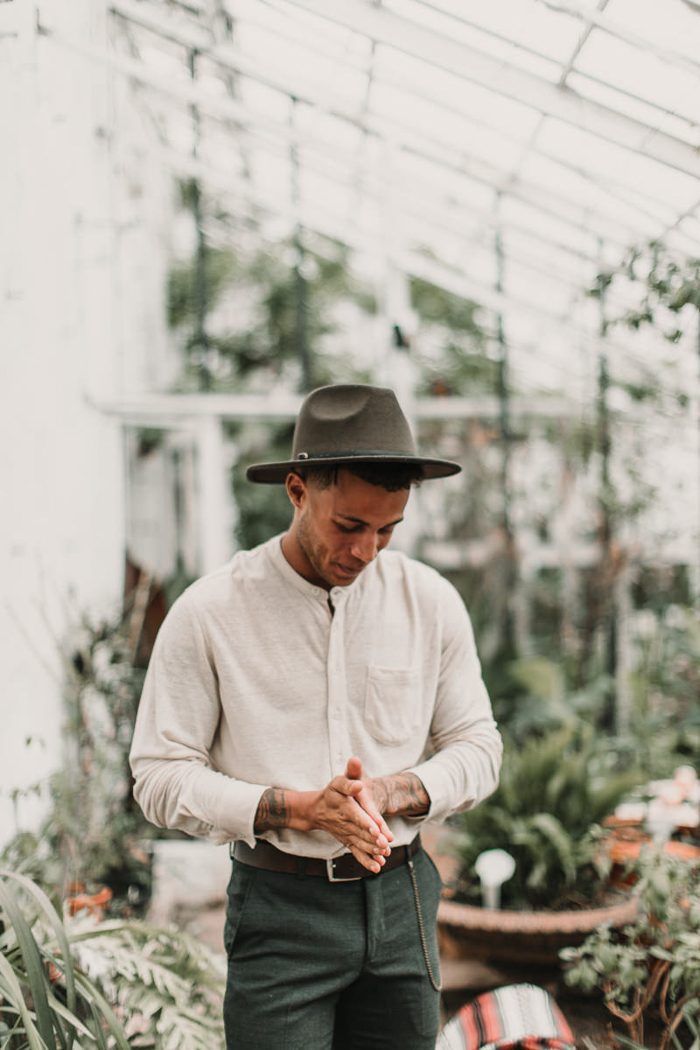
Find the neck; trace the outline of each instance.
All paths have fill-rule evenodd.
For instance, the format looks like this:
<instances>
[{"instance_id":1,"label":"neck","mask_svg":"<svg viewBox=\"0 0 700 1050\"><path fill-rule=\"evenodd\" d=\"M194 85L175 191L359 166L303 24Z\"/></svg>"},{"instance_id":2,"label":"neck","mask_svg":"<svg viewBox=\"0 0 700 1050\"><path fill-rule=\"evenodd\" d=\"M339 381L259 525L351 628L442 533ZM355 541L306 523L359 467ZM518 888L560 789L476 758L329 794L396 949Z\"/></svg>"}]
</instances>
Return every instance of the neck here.
<instances>
[{"instance_id":1,"label":"neck","mask_svg":"<svg viewBox=\"0 0 700 1050\"><path fill-rule=\"evenodd\" d=\"M288 563L299 575L312 584L325 590L330 591L330 585L317 574L300 544L295 526L292 524L287 532L283 535L281 545L283 554Z\"/></svg>"}]
</instances>

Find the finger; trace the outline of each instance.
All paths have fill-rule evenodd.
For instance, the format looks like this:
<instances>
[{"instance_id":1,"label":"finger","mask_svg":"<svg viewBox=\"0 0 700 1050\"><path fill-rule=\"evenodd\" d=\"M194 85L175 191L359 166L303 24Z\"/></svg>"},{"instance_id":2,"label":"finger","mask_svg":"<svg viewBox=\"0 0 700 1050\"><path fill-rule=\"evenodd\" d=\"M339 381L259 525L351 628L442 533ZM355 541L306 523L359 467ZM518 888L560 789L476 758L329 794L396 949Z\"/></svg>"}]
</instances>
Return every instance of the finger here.
<instances>
[{"instance_id":1,"label":"finger","mask_svg":"<svg viewBox=\"0 0 700 1050\"><path fill-rule=\"evenodd\" d=\"M383 833L381 829L381 816L379 821L362 805L359 796L353 800L349 815L350 819L370 833L379 847L383 850L388 844L389 840Z\"/></svg>"},{"instance_id":2,"label":"finger","mask_svg":"<svg viewBox=\"0 0 700 1050\"><path fill-rule=\"evenodd\" d=\"M383 834L380 827L381 817L379 822L358 801L358 797L363 789L362 782L347 781L343 778L336 778L330 785L331 789L341 796L345 804L343 808L343 815L354 823L370 831L376 838ZM358 784L360 789L356 792L349 792L342 789L346 785L353 785Z\"/></svg>"},{"instance_id":3,"label":"finger","mask_svg":"<svg viewBox=\"0 0 700 1050\"><path fill-rule=\"evenodd\" d=\"M363 829L352 823L348 823L343 826L342 835L346 841L351 841L368 852L375 853L382 853L388 847L384 846L380 846L376 838Z\"/></svg>"},{"instance_id":4,"label":"finger","mask_svg":"<svg viewBox=\"0 0 700 1050\"><path fill-rule=\"evenodd\" d=\"M345 774L347 778L355 780L362 780L363 776L362 764L360 758L353 756L348 759Z\"/></svg>"},{"instance_id":5,"label":"finger","mask_svg":"<svg viewBox=\"0 0 700 1050\"><path fill-rule=\"evenodd\" d=\"M366 853L370 854L376 858L381 857L386 857L390 855L391 851L389 847L382 848L378 848L375 842L370 842L359 836L350 833L345 840L347 844L361 850Z\"/></svg>"},{"instance_id":6,"label":"finger","mask_svg":"<svg viewBox=\"0 0 700 1050\"><path fill-rule=\"evenodd\" d=\"M371 855L366 853L362 850L355 848L357 847L350 846L350 850L352 854L360 864L368 870L376 874L378 874L382 866L380 862Z\"/></svg>"},{"instance_id":7,"label":"finger","mask_svg":"<svg viewBox=\"0 0 700 1050\"><path fill-rule=\"evenodd\" d=\"M376 823L383 837L389 842L393 840L393 834L381 813L378 809L370 792L367 790L355 796L356 801L364 810Z\"/></svg>"},{"instance_id":8,"label":"finger","mask_svg":"<svg viewBox=\"0 0 700 1050\"><path fill-rule=\"evenodd\" d=\"M338 776L331 781L330 786L332 789L344 795L353 797L360 793L364 788L364 783L360 780L351 779L346 776Z\"/></svg>"}]
</instances>

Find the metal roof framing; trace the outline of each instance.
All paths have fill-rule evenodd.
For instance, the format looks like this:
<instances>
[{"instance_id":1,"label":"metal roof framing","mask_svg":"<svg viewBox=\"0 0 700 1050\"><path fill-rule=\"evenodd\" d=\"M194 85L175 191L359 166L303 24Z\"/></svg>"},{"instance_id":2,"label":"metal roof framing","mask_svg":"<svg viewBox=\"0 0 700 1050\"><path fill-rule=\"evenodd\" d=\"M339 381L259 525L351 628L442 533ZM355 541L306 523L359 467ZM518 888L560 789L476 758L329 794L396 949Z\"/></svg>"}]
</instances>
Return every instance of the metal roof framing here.
<instances>
[{"instance_id":1,"label":"metal roof framing","mask_svg":"<svg viewBox=\"0 0 700 1050\"><path fill-rule=\"evenodd\" d=\"M350 4L343 0L291 0L296 6L426 62L465 80L472 81L498 94L531 107L541 114L554 117L614 144L651 158L694 177L700 177L700 153L688 143L614 109L578 95L569 88L557 86L527 71L503 63L492 57L448 36L413 22L365 0L355 0Z\"/></svg>"},{"instance_id":2,"label":"metal roof framing","mask_svg":"<svg viewBox=\"0 0 700 1050\"><path fill-rule=\"evenodd\" d=\"M269 69L262 69L232 46L216 47L200 27L178 24L153 10L153 5L133 0L114 0L110 9L124 18L183 47L196 48L220 66L301 101L380 139L389 139L397 146L424 159L495 189L512 180L512 171L465 155L455 162L455 150L452 144L426 139L414 130L409 132L400 122L376 118L373 126L353 112L332 103L296 73L293 79ZM537 186L520 177L515 185L508 185L507 194L564 222L570 221L581 230L581 204L561 193L553 192L542 193ZM592 209L586 213L586 229L622 248L637 234L638 228L624 222L611 211L597 212ZM551 162L593 181L618 201L625 200L626 204L648 215L646 207L635 202L638 191L625 195L625 188L593 174L533 146L533 151ZM452 113L469 123L470 117L455 108ZM700 154L694 153L695 158L700 175ZM439 155L440 148L449 152L446 159ZM487 121L479 121L481 126L491 129ZM250 113L251 120L255 120L257 115Z\"/></svg>"},{"instance_id":3,"label":"metal roof framing","mask_svg":"<svg viewBox=\"0 0 700 1050\"><path fill-rule=\"evenodd\" d=\"M257 187L251 171L258 160L281 156L285 167L337 186L348 196L379 210L387 193L404 230L424 229L452 251L434 259L421 250L421 238L401 243L395 262L406 271L480 303L495 315L535 317L543 335L565 327L570 344L586 352L598 350L601 339L594 329L572 319L571 312L600 266L620 258L632 243L671 233L683 250L700 254L700 244L690 219L700 211L700 192L689 206L690 180L700 177L700 147L653 124L577 92L566 82L571 74L610 88L622 106L624 97L641 102L662 121L673 116L694 134L700 124L661 103L639 98L576 67L593 33L605 33L694 76L700 76L700 64L680 50L645 38L609 15L604 1L589 10L575 0L538 0L543 6L580 23L582 31L562 62L476 22L458 7L456 14L429 0L411 2L490 36L533 59L549 61L560 73L552 80L480 49L463 38L413 20L409 3L400 12L373 0L259 0L261 10L301 16L298 35L258 17L258 27L322 57L320 41L307 31L312 20L323 20L336 41L331 49L362 84L354 102L312 80L300 66L260 62L236 42L237 0L111 0L108 6L117 22L129 27L131 52L83 53L175 103L174 118L190 127L196 114L201 151L196 159L174 148L164 148L164 160L177 174L189 173L231 201L238 216L278 216L361 251L387 252L381 238L321 202L305 200L299 188L274 201ZM487 152L490 141L513 147L514 141L498 122L431 93L430 83L406 83L407 61L396 74L378 61L379 49L389 49L419 64L416 70L433 68L540 116L508 161ZM666 170L686 197L679 203L643 183L631 187L584 153L583 160L557 155L538 140L553 119ZM566 305L530 301L514 288L499 290L458 261L471 247L489 251L499 229L505 233L509 268L572 290ZM485 146L459 145L442 130L417 126L411 121L410 98L426 101L452 120L490 136ZM154 40L183 49L182 74L193 52L209 83L175 78L148 60ZM241 159L242 177L217 165L215 148L208 155L205 120L214 120L230 130L232 151ZM301 108L358 133L361 148L347 149L295 119ZM280 106L267 113L234 88L249 81L289 101L288 119L280 116ZM412 163L410 181L401 177L401 163L393 164L394 182L385 188L373 154L378 146ZM408 115L375 111L373 93L383 87L407 95ZM342 30L361 35L369 44L361 56L342 53ZM562 186L541 184L535 175L543 163L562 173ZM500 221L493 209L499 196L526 218ZM622 343L607 339L605 346L622 360L639 361ZM590 203L576 195L582 179L596 187ZM225 89L219 94L211 91L211 74L217 72ZM523 172L525 158L534 158L539 166ZM592 242L596 239L605 246L605 261ZM133 50L136 43L146 49L143 57Z\"/></svg>"}]
</instances>

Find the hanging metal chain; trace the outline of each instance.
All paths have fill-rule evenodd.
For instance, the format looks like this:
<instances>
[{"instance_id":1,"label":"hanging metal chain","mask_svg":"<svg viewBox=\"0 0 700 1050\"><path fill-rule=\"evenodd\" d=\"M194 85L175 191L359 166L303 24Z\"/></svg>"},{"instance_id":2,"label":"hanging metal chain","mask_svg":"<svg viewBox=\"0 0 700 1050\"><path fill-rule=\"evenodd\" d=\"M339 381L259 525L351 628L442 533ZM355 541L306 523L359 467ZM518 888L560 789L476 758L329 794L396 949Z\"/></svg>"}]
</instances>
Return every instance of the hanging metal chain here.
<instances>
[{"instance_id":1,"label":"hanging metal chain","mask_svg":"<svg viewBox=\"0 0 700 1050\"><path fill-rule=\"evenodd\" d=\"M412 885L420 940L427 972L431 985L436 992L441 992L442 988L442 981L435 978L429 952L425 927L418 885L414 867L413 858L408 858L407 865Z\"/></svg>"}]
</instances>

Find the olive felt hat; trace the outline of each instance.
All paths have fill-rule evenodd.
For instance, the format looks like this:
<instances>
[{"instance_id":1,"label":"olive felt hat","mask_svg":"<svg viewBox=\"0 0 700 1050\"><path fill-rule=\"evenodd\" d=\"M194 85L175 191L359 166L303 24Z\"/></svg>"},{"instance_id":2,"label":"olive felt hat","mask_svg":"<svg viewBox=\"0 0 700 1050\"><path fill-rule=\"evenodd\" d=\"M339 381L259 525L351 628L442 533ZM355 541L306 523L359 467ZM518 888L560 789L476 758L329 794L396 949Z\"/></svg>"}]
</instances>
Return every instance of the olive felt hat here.
<instances>
[{"instance_id":1,"label":"olive felt hat","mask_svg":"<svg viewBox=\"0 0 700 1050\"><path fill-rule=\"evenodd\" d=\"M288 473L296 468L311 465L341 465L356 462L377 462L416 465L426 479L444 477L458 473L461 469L459 464L445 460L419 456L408 422L392 389L373 386L338 384L319 388L311 392L302 403L294 431L292 458L284 462L256 464L247 467L246 476L251 481L261 483L284 483Z\"/></svg>"}]
</instances>

